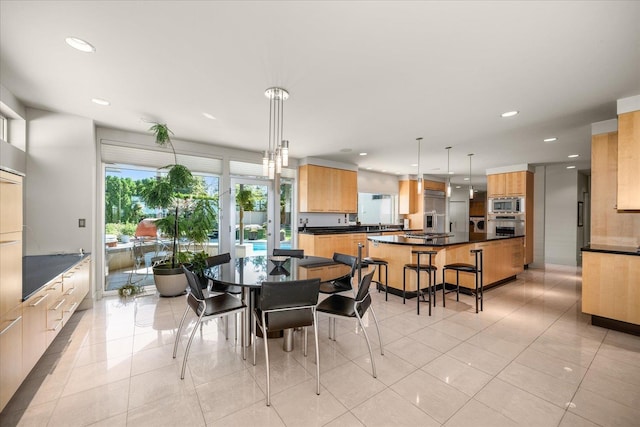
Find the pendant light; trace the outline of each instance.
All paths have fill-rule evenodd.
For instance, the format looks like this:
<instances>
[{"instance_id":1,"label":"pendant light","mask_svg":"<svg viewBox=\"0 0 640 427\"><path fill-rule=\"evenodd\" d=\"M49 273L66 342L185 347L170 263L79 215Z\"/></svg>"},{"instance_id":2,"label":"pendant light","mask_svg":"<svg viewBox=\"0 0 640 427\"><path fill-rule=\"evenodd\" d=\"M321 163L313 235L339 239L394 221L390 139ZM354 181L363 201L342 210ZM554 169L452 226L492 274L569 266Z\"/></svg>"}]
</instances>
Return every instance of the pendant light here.
<instances>
[{"instance_id":1,"label":"pendant light","mask_svg":"<svg viewBox=\"0 0 640 427\"><path fill-rule=\"evenodd\" d=\"M473 199L474 197L474 192L472 184L471 173L471 159L474 154L473 153L469 153L471 154L468 154L469 158L469 199Z\"/></svg>"},{"instance_id":2,"label":"pendant light","mask_svg":"<svg viewBox=\"0 0 640 427\"><path fill-rule=\"evenodd\" d=\"M448 198L450 198L452 193L452 190L450 178L450 149L453 148L449 146L449 147L444 148L447 150L447 185L446 194Z\"/></svg>"},{"instance_id":3,"label":"pendant light","mask_svg":"<svg viewBox=\"0 0 640 427\"><path fill-rule=\"evenodd\" d=\"M417 193L420 194L422 193L422 177L420 167L421 147L421 143L422 137L421 137L416 138L416 139L418 143L418 170L417 189Z\"/></svg>"},{"instance_id":4,"label":"pendant light","mask_svg":"<svg viewBox=\"0 0 640 427\"><path fill-rule=\"evenodd\" d=\"M289 98L289 93L285 89L277 87L270 87L265 92L265 96L270 100L269 129L268 146L264 153L262 162L263 166L263 175L267 175L269 179L274 179L276 174L280 174L283 166L288 166L289 141L283 139L283 119L284 115L283 104L285 100Z\"/></svg>"}]
</instances>

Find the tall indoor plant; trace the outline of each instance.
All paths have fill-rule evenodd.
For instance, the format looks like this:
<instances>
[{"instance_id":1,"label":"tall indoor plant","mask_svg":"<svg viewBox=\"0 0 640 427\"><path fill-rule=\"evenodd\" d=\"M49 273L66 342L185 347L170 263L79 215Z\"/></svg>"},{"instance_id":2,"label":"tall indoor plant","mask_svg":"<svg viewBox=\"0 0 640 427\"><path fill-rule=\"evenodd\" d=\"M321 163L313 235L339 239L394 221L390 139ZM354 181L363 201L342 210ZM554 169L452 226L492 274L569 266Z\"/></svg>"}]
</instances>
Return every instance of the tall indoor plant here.
<instances>
[{"instance_id":1,"label":"tall indoor plant","mask_svg":"<svg viewBox=\"0 0 640 427\"><path fill-rule=\"evenodd\" d=\"M143 199L148 207L158 208L167 211L168 215L156 222L157 227L172 239L172 256L166 262L154 267L154 279L160 295L171 296L182 294L186 286L186 279L182 271L181 263L190 262L193 256L193 252L180 251L179 239L184 239L189 245L193 243L203 245L208 239L208 235L211 231L215 223L216 215L213 205L214 200L210 196L193 194L196 182L191 172L186 166L178 164L176 152L170 138L172 133L166 124L154 123L150 130L155 136L157 144L161 146L169 146L173 152L174 163L163 168L168 170L166 175L159 176L142 194Z\"/></svg>"}]
</instances>

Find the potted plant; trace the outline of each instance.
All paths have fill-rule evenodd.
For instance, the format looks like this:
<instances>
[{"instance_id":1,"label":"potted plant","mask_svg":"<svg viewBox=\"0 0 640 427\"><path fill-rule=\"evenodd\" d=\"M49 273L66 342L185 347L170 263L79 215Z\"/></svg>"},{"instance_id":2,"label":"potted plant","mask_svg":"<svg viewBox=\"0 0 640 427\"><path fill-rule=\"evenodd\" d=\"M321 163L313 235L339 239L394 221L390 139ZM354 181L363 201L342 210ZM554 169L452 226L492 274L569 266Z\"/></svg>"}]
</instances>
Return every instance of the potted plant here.
<instances>
[{"instance_id":1,"label":"potted plant","mask_svg":"<svg viewBox=\"0 0 640 427\"><path fill-rule=\"evenodd\" d=\"M169 145L174 155L174 164L166 166L161 169L167 169L166 175L159 176L143 193L142 197L148 207L157 208L167 212L166 216L156 222L157 227L172 240L172 256L165 262L153 267L154 279L159 293L164 296L174 296L182 294L187 286L186 278L182 270L182 263L192 263L195 251L190 246L199 244L203 248L216 221L215 200L211 197L204 194L193 194L196 182L190 170L183 165L178 164L176 152L170 139L171 131L166 124L155 123L149 130L155 135L156 143L162 146ZM179 241L184 243L186 250L182 250Z\"/></svg>"}]
</instances>

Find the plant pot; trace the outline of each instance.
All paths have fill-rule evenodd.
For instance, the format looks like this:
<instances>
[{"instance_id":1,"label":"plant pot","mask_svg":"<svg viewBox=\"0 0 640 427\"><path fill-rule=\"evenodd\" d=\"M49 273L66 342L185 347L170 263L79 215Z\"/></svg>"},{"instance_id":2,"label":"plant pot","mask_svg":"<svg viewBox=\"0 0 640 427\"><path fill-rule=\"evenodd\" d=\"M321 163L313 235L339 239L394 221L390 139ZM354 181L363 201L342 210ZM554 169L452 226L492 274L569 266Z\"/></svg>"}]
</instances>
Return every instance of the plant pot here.
<instances>
[{"instance_id":1,"label":"plant pot","mask_svg":"<svg viewBox=\"0 0 640 427\"><path fill-rule=\"evenodd\" d=\"M188 285L186 277L181 267L172 268L170 264L162 264L157 266L153 267L154 279L155 284L158 291L161 296L172 297L184 294Z\"/></svg>"}]
</instances>

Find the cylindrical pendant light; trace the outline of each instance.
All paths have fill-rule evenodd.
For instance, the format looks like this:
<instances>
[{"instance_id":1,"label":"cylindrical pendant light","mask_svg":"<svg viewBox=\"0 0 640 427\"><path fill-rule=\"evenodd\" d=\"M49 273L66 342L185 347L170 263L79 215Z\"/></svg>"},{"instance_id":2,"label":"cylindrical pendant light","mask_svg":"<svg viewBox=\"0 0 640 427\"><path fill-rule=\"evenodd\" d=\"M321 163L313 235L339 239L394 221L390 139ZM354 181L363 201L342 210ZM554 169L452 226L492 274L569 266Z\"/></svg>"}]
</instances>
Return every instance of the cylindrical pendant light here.
<instances>
[{"instance_id":1,"label":"cylindrical pendant light","mask_svg":"<svg viewBox=\"0 0 640 427\"><path fill-rule=\"evenodd\" d=\"M447 187L446 191L447 197L451 197L452 190L451 186L450 175L450 151L451 147L450 146L445 148L447 151Z\"/></svg>"},{"instance_id":2,"label":"cylindrical pendant light","mask_svg":"<svg viewBox=\"0 0 640 427\"><path fill-rule=\"evenodd\" d=\"M474 192L472 184L471 171L471 159L474 154L473 153L469 153L471 154L468 154L469 158L469 199L473 199L474 197Z\"/></svg>"},{"instance_id":3,"label":"cylindrical pendant light","mask_svg":"<svg viewBox=\"0 0 640 427\"><path fill-rule=\"evenodd\" d=\"M422 137L421 137L416 138L416 139L418 143L418 168L417 189L417 193L420 194L422 193L422 178L420 166L421 148L421 143Z\"/></svg>"}]
</instances>

